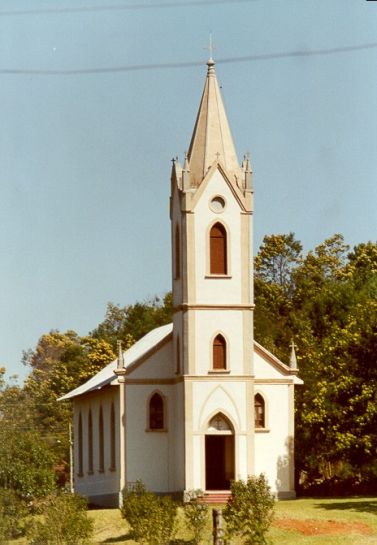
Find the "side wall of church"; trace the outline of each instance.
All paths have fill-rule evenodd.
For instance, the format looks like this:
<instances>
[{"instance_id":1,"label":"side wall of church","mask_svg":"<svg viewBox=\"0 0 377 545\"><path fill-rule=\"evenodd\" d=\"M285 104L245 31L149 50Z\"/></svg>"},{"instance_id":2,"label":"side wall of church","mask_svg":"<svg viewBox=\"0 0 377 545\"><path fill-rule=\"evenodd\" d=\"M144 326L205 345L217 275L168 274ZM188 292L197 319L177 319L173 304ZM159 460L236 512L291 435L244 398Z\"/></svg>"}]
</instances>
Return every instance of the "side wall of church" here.
<instances>
[{"instance_id":1,"label":"side wall of church","mask_svg":"<svg viewBox=\"0 0 377 545\"><path fill-rule=\"evenodd\" d=\"M110 386L102 391L77 398L74 402L74 489L78 494L88 497L90 503L103 506L118 506L118 501L120 460L119 459L119 395L117 386ZM103 431L103 461L101 461L100 446L100 413L102 407ZM113 461L112 458L111 448L115 448ZM90 413L91 415L91 433L90 429ZM112 436L112 425L114 435ZM113 417L115 421L111 422ZM79 423L81 418L81 427Z\"/></svg>"},{"instance_id":2,"label":"side wall of church","mask_svg":"<svg viewBox=\"0 0 377 545\"><path fill-rule=\"evenodd\" d=\"M294 456L293 447L294 433L293 424L294 384L282 384L260 383L255 384L255 392L261 395L265 403L265 424L263 429L256 429L255 436L255 474L265 473L273 492L280 498L295 497L294 486Z\"/></svg>"},{"instance_id":3,"label":"side wall of church","mask_svg":"<svg viewBox=\"0 0 377 545\"><path fill-rule=\"evenodd\" d=\"M183 489L183 436L182 427L178 423L183 421L182 410L182 403L177 403L182 385L168 384L131 384L126 386L126 428L127 432L126 449L127 482L131 483L141 479L148 489L157 493L176 492ZM149 401L156 392L164 399L164 427L158 430L150 429L149 422Z\"/></svg>"}]
</instances>

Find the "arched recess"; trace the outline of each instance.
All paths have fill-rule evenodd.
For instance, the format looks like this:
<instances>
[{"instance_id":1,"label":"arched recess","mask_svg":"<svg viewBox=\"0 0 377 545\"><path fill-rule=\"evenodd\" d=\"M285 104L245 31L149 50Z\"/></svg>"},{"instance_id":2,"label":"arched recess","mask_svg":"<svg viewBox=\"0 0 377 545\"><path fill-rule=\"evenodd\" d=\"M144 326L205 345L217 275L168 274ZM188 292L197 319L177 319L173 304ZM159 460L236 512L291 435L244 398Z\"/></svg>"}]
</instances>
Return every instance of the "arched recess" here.
<instances>
[{"instance_id":1,"label":"arched recess","mask_svg":"<svg viewBox=\"0 0 377 545\"><path fill-rule=\"evenodd\" d=\"M113 400L111 404L110 417L110 470L115 472L116 468L116 427L115 408Z\"/></svg>"},{"instance_id":2,"label":"arched recess","mask_svg":"<svg viewBox=\"0 0 377 545\"><path fill-rule=\"evenodd\" d=\"M178 223L175 228L174 239L174 279L179 279L181 274L181 250L180 231Z\"/></svg>"},{"instance_id":3,"label":"arched recess","mask_svg":"<svg viewBox=\"0 0 377 545\"><path fill-rule=\"evenodd\" d=\"M205 438L205 474L206 490L229 490L231 481L235 479L235 443L234 428L230 420L220 411L212 416L208 422Z\"/></svg>"},{"instance_id":4,"label":"arched recess","mask_svg":"<svg viewBox=\"0 0 377 545\"><path fill-rule=\"evenodd\" d=\"M98 468L99 472L103 473L105 469L104 458L104 428L103 409L101 404L99 412L98 429L99 438L98 447L98 458L99 464Z\"/></svg>"},{"instance_id":5,"label":"arched recess","mask_svg":"<svg viewBox=\"0 0 377 545\"><path fill-rule=\"evenodd\" d=\"M228 241L227 232L224 226L221 222L216 222L210 230L209 235L209 270L211 275L224 275L228 274Z\"/></svg>"},{"instance_id":6,"label":"arched recess","mask_svg":"<svg viewBox=\"0 0 377 545\"><path fill-rule=\"evenodd\" d=\"M78 472L78 476L83 476L83 433L82 414L80 410L79 414L78 423Z\"/></svg>"},{"instance_id":7,"label":"arched recess","mask_svg":"<svg viewBox=\"0 0 377 545\"><path fill-rule=\"evenodd\" d=\"M256 392L254 398L254 424L256 430L261 429L266 429L266 404L264 396L260 392Z\"/></svg>"},{"instance_id":8,"label":"arched recess","mask_svg":"<svg viewBox=\"0 0 377 545\"><path fill-rule=\"evenodd\" d=\"M148 418L147 429L150 431L165 431L166 427L166 402L164 396L158 391L154 391L149 398L147 410Z\"/></svg>"},{"instance_id":9,"label":"arched recess","mask_svg":"<svg viewBox=\"0 0 377 545\"><path fill-rule=\"evenodd\" d=\"M92 413L91 409L89 409L88 416L88 452L87 450L88 456L88 474L92 474L93 472L93 424Z\"/></svg>"}]
</instances>

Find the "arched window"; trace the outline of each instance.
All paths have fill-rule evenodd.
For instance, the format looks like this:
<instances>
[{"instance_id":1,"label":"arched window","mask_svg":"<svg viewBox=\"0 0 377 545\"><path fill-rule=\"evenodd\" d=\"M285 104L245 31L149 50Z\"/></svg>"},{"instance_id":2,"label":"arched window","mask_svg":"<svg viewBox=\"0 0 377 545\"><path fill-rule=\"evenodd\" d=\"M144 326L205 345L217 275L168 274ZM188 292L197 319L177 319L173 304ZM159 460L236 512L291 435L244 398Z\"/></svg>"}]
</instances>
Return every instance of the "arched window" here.
<instances>
[{"instance_id":1,"label":"arched window","mask_svg":"<svg viewBox=\"0 0 377 545\"><path fill-rule=\"evenodd\" d=\"M91 410L89 410L88 417L88 473L93 473L93 427L92 414Z\"/></svg>"},{"instance_id":2,"label":"arched window","mask_svg":"<svg viewBox=\"0 0 377 545\"><path fill-rule=\"evenodd\" d=\"M83 475L83 434L82 415L80 411L79 415L78 424L78 475L81 476Z\"/></svg>"},{"instance_id":3,"label":"arched window","mask_svg":"<svg viewBox=\"0 0 377 545\"><path fill-rule=\"evenodd\" d=\"M227 274L227 236L226 231L224 227L221 223L217 223L211 228L210 235L210 274Z\"/></svg>"},{"instance_id":4,"label":"arched window","mask_svg":"<svg viewBox=\"0 0 377 545\"><path fill-rule=\"evenodd\" d=\"M256 394L254 400L255 425L255 428L265 428L265 403L263 398L260 394Z\"/></svg>"},{"instance_id":5,"label":"arched window","mask_svg":"<svg viewBox=\"0 0 377 545\"><path fill-rule=\"evenodd\" d=\"M99 429L99 454L98 452L99 458L99 470L100 472L104 472L104 430L103 411L102 406L100 407L99 416L99 423L98 421Z\"/></svg>"},{"instance_id":6,"label":"arched window","mask_svg":"<svg viewBox=\"0 0 377 545\"><path fill-rule=\"evenodd\" d=\"M114 403L111 404L110 419L110 469L111 471L115 471L116 467L116 427L115 412Z\"/></svg>"},{"instance_id":7,"label":"arched window","mask_svg":"<svg viewBox=\"0 0 377 545\"><path fill-rule=\"evenodd\" d=\"M174 278L179 280L180 276L180 267L181 269L180 262L181 257L180 254L181 254L180 249L180 234L179 227L180 226L176 225L175 234L174 247L175 251L174 260Z\"/></svg>"},{"instance_id":8,"label":"arched window","mask_svg":"<svg viewBox=\"0 0 377 545\"><path fill-rule=\"evenodd\" d=\"M164 429L164 404L163 399L161 395L156 392L151 398L149 404L149 429L153 430L157 430Z\"/></svg>"},{"instance_id":9,"label":"arched window","mask_svg":"<svg viewBox=\"0 0 377 545\"><path fill-rule=\"evenodd\" d=\"M215 338L213 342L213 369L218 370L226 370L226 342L224 338L220 333Z\"/></svg>"}]
</instances>

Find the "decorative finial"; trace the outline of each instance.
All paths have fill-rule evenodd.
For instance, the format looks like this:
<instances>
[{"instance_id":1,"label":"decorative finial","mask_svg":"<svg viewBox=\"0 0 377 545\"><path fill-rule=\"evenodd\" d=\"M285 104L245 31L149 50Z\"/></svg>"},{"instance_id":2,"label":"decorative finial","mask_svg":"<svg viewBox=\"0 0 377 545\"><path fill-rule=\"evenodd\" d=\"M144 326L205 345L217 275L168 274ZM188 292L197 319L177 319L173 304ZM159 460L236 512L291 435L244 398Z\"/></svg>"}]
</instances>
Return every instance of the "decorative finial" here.
<instances>
[{"instance_id":1,"label":"decorative finial","mask_svg":"<svg viewBox=\"0 0 377 545\"><path fill-rule=\"evenodd\" d=\"M117 368L119 369L123 369L124 367L124 363L122 347L122 342L121 340L117 340L118 355L117 362Z\"/></svg>"},{"instance_id":2,"label":"decorative finial","mask_svg":"<svg viewBox=\"0 0 377 545\"><path fill-rule=\"evenodd\" d=\"M293 369L297 369L297 360L295 350L296 346L293 340L293 338L290 345L291 349L291 353L290 357L289 366Z\"/></svg>"}]
</instances>

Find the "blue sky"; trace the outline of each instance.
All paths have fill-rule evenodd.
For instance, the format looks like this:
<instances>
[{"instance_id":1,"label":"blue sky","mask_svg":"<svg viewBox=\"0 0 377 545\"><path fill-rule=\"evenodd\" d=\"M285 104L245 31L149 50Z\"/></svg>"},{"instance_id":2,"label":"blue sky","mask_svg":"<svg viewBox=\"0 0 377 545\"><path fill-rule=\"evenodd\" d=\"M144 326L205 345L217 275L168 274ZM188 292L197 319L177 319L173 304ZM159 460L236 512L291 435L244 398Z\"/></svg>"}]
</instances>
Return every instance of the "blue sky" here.
<instances>
[{"instance_id":1,"label":"blue sky","mask_svg":"<svg viewBox=\"0 0 377 545\"><path fill-rule=\"evenodd\" d=\"M2 0L0 4L0 223L1 279L0 304L0 364L23 378L28 371L21 364L22 351L35 346L40 336L52 329L73 329L83 336L103 319L108 300L123 306L170 290L170 238L168 209L171 157L182 156L188 147L204 83L209 32L214 34L216 69L239 157L251 152L255 190L255 250L265 234L294 232L307 251L338 231L351 246L377 238L377 162L377 3L359 0L275 0L178 2L109 0ZM120 71L64 74L44 73L119 67ZM158 65L150 69L128 70L134 65ZM165 64L182 65L193 62L194 66L160 67ZM220 62L249 56L247 61ZM272 58L254 58L271 54Z\"/></svg>"}]
</instances>

